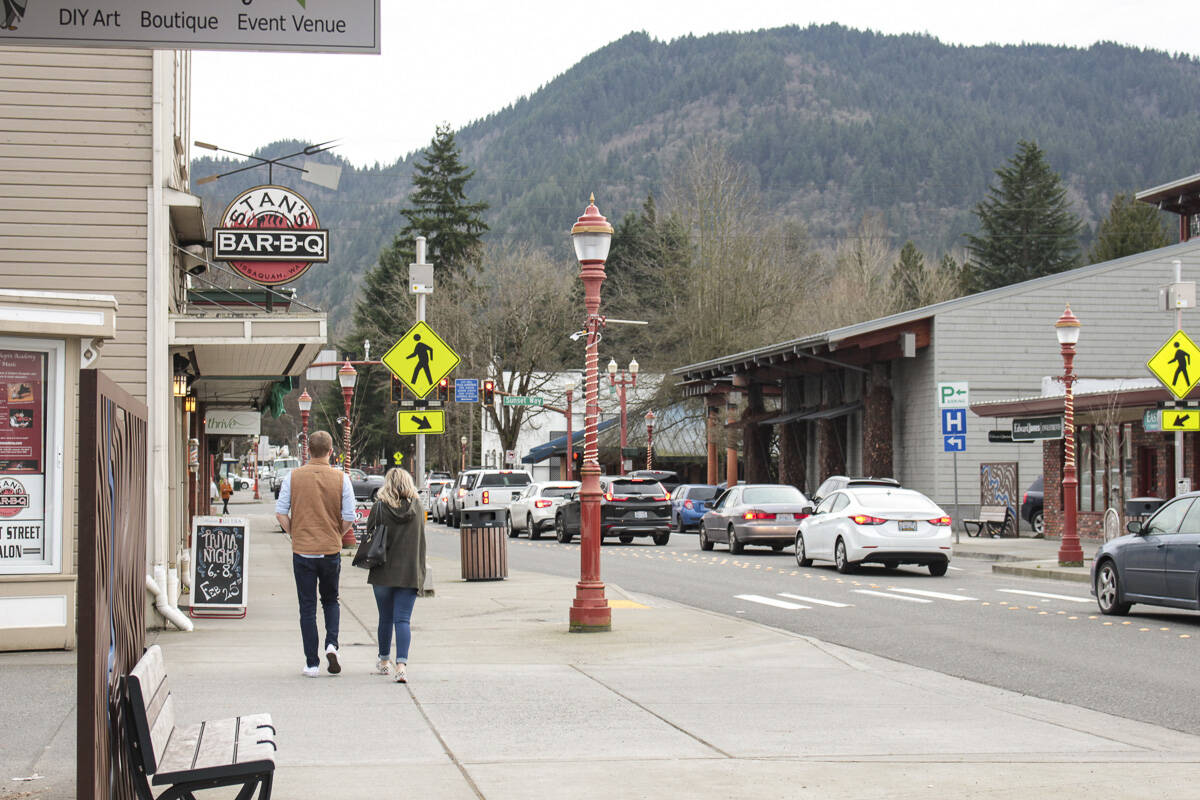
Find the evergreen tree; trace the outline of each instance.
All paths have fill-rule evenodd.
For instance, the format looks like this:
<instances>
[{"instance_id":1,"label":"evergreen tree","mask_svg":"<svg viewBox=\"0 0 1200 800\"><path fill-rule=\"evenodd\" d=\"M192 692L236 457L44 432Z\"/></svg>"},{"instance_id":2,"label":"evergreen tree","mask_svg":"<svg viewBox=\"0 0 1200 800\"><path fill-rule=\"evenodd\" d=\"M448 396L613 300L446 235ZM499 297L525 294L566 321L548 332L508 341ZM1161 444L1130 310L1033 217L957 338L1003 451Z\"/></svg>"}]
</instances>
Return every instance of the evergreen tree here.
<instances>
[{"instance_id":1,"label":"evergreen tree","mask_svg":"<svg viewBox=\"0 0 1200 800\"><path fill-rule=\"evenodd\" d=\"M1072 211L1066 199L1066 190L1059 176L1050 169L1041 150L1035 142L1021 140L1017 152L1005 166L996 170L1000 185L990 186L987 197L974 209L981 228L980 235L968 235L968 277L972 291L981 291L1067 270L1081 265L1081 254L1077 238L1083 224Z\"/></svg>"},{"instance_id":2,"label":"evergreen tree","mask_svg":"<svg viewBox=\"0 0 1200 800\"><path fill-rule=\"evenodd\" d=\"M910 239L903 245L898 262L892 268L890 279L891 290L897 310L906 310L919 307L925 304L925 299L928 276L923 255Z\"/></svg>"},{"instance_id":3,"label":"evergreen tree","mask_svg":"<svg viewBox=\"0 0 1200 800\"><path fill-rule=\"evenodd\" d=\"M1097 239L1089 253L1089 263L1098 263L1166 246L1172 243L1165 227L1160 213L1154 206L1136 201L1132 194L1118 193L1113 199L1108 216L1100 222L1097 231Z\"/></svg>"}]
</instances>

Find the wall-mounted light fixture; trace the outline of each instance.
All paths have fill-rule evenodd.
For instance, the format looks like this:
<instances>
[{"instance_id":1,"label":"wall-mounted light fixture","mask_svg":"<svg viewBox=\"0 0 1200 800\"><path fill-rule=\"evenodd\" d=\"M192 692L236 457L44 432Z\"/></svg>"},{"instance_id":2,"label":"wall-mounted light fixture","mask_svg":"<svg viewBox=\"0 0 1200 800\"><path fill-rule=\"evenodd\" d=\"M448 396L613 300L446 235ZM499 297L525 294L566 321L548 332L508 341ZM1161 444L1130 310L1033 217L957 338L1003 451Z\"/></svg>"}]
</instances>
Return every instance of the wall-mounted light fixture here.
<instances>
[{"instance_id":1,"label":"wall-mounted light fixture","mask_svg":"<svg viewBox=\"0 0 1200 800\"><path fill-rule=\"evenodd\" d=\"M175 374L173 377L173 396L179 398L186 397L188 393L188 380L186 374Z\"/></svg>"},{"instance_id":2,"label":"wall-mounted light fixture","mask_svg":"<svg viewBox=\"0 0 1200 800\"><path fill-rule=\"evenodd\" d=\"M188 413L195 413L197 406L197 399L195 395L187 395L184 399L184 410Z\"/></svg>"}]
</instances>

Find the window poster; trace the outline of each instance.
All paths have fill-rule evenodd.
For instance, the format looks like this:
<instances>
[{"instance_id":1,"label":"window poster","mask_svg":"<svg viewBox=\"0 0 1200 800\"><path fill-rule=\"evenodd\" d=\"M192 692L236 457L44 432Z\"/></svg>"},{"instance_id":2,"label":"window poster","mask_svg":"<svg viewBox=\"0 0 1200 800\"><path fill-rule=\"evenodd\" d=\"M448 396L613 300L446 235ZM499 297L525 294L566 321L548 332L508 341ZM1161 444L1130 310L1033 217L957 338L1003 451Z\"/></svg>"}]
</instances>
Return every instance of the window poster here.
<instances>
[{"instance_id":1,"label":"window poster","mask_svg":"<svg viewBox=\"0 0 1200 800\"><path fill-rule=\"evenodd\" d=\"M49 354L45 352L7 349L0 349L0 566L12 568L24 565L45 565L51 560L46 533L46 376Z\"/></svg>"}]
</instances>

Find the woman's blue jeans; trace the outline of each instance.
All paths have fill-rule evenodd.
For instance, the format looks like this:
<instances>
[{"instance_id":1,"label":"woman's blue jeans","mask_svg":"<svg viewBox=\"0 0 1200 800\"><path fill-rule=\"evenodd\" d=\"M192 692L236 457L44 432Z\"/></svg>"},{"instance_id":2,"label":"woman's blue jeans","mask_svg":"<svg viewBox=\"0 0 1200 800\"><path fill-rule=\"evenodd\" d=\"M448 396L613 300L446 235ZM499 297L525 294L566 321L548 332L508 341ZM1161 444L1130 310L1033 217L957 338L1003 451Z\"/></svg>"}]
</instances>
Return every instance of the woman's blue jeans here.
<instances>
[{"instance_id":1,"label":"woman's blue jeans","mask_svg":"<svg viewBox=\"0 0 1200 800\"><path fill-rule=\"evenodd\" d=\"M417 589L373 585L379 616L378 631L379 659L388 659L390 655L393 632L396 640L396 662L407 663L411 638L410 620L417 595Z\"/></svg>"}]
</instances>

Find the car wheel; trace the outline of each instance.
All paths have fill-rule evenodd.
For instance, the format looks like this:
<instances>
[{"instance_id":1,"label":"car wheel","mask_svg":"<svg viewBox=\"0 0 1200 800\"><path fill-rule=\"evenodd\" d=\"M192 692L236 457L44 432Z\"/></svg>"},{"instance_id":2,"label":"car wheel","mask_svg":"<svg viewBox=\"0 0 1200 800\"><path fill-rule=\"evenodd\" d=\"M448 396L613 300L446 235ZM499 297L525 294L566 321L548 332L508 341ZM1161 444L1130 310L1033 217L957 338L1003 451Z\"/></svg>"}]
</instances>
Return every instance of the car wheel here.
<instances>
[{"instance_id":1,"label":"car wheel","mask_svg":"<svg viewBox=\"0 0 1200 800\"><path fill-rule=\"evenodd\" d=\"M848 559L845 544L843 539L839 537L835 545L835 565L839 573L844 574L850 574L855 571L856 565L851 563Z\"/></svg>"},{"instance_id":2,"label":"car wheel","mask_svg":"<svg viewBox=\"0 0 1200 800\"><path fill-rule=\"evenodd\" d=\"M670 533L666 533L653 535L653 541L656 546L665 546L669 543Z\"/></svg>"},{"instance_id":3,"label":"car wheel","mask_svg":"<svg viewBox=\"0 0 1200 800\"><path fill-rule=\"evenodd\" d=\"M733 525L731 524L728 529L728 545L730 553L735 554L741 554L744 550L744 546L737 538L736 532Z\"/></svg>"},{"instance_id":4,"label":"car wheel","mask_svg":"<svg viewBox=\"0 0 1200 800\"><path fill-rule=\"evenodd\" d=\"M632 543L633 539L633 536L623 535L619 537L620 542L626 544Z\"/></svg>"},{"instance_id":5,"label":"car wheel","mask_svg":"<svg viewBox=\"0 0 1200 800\"><path fill-rule=\"evenodd\" d=\"M1032 515L1031 520L1031 526L1034 533L1039 536L1044 534L1044 516L1043 511L1039 510Z\"/></svg>"},{"instance_id":6,"label":"car wheel","mask_svg":"<svg viewBox=\"0 0 1200 800\"><path fill-rule=\"evenodd\" d=\"M801 534L797 534L795 545L795 556L798 566L803 567L809 567L813 564L813 559L806 557L806 549L804 539Z\"/></svg>"},{"instance_id":7,"label":"car wheel","mask_svg":"<svg viewBox=\"0 0 1200 800\"><path fill-rule=\"evenodd\" d=\"M540 539L541 534L533 520L531 515L527 515L526 525L529 537L532 540Z\"/></svg>"},{"instance_id":8,"label":"car wheel","mask_svg":"<svg viewBox=\"0 0 1200 800\"><path fill-rule=\"evenodd\" d=\"M944 576L948 569L948 561L941 561L928 564L928 568L931 576L938 577Z\"/></svg>"},{"instance_id":9,"label":"car wheel","mask_svg":"<svg viewBox=\"0 0 1200 800\"><path fill-rule=\"evenodd\" d=\"M708 537L705 528L702 523L699 529L698 536L700 549L704 551L709 551L713 550L713 542Z\"/></svg>"},{"instance_id":10,"label":"car wheel","mask_svg":"<svg viewBox=\"0 0 1200 800\"><path fill-rule=\"evenodd\" d=\"M563 516L560 514L555 517L555 525L556 539L559 543L566 544L570 543L572 539L571 535L566 532Z\"/></svg>"},{"instance_id":11,"label":"car wheel","mask_svg":"<svg viewBox=\"0 0 1200 800\"><path fill-rule=\"evenodd\" d=\"M505 522L508 538L516 538L518 535L518 531L514 528L511 516L510 514L506 513Z\"/></svg>"},{"instance_id":12,"label":"car wheel","mask_svg":"<svg viewBox=\"0 0 1200 800\"><path fill-rule=\"evenodd\" d=\"M777 553L782 551L786 545L782 544L772 544L771 548L773 552Z\"/></svg>"},{"instance_id":13,"label":"car wheel","mask_svg":"<svg viewBox=\"0 0 1200 800\"><path fill-rule=\"evenodd\" d=\"M455 512L452 516L452 527L457 529L461 527L461 519L459 513Z\"/></svg>"},{"instance_id":14,"label":"car wheel","mask_svg":"<svg viewBox=\"0 0 1200 800\"><path fill-rule=\"evenodd\" d=\"M883 562L884 569L892 570L897 569L900 563L896 561L887 561Z\"/></svg>"},{"instance_id":15,"label":"car wheel","mask_svg":"<svg viewBox=\"0 0 1200 800\"><path fill-rule=\"evenodd\" d=\"M1126 615L1131 607L1132 603L1120 601L1120 589L1118 573L1113 561L1107 559L1097 572L1095 591L1099 608L1102 614L1120 616Z\"/></svg>"}]
</instances>

